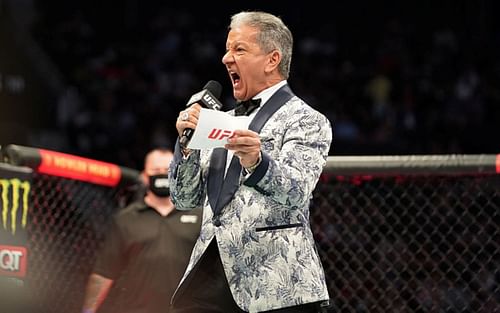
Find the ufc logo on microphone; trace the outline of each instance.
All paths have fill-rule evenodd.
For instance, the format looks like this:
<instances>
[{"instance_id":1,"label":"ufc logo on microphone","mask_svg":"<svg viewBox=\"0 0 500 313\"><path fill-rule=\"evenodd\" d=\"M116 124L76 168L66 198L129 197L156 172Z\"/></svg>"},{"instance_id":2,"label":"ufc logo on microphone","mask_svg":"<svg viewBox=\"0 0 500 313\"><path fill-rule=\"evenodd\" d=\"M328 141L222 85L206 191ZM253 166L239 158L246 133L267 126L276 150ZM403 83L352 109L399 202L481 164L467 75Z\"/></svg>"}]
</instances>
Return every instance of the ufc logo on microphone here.
<instances>
[{"instance_id":1,"label":"ufc logo on microphone","mask_svg":"<svg viewBox=\"0 0 500 313\"><path fill-rule=\"evenodd\" d=\"M225 138L229 138L232 136L233 132L233 131L214 128L209 134L208 137L210 139L218 140L222 140Z\"/></svg>"},{"instance_id":2,"label":"ufc logo on microphone","mask_svg":"<svg viewBox=\"0 0 500 313\"><path fill-rule=\"evenodd\" d=\"M206 103L209 108L216 110L220 110L221 108L220 106L215 99L210 96L208 93L203 96L203 101L204 99Z\"/></svg>"}]
</instances>

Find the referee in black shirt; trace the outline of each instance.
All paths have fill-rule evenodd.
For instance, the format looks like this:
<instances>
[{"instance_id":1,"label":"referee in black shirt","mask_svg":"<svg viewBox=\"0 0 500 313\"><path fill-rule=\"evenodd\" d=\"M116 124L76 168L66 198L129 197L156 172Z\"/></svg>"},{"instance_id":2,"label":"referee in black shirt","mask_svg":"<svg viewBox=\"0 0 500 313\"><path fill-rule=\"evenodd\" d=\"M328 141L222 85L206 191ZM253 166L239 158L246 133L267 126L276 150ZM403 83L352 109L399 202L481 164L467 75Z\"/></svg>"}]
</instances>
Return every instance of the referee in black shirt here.
<instances>
[{"instance_id":1,"label":"referee in black shirt","mask_svg":"<svg viewBox=\"0 0 500 313\"><path fill-rule=\"evenodd\" d=\"M201 209L188 212L176 211L169 195L167 170L173 157L172 151L156 149L148 153L145 159L144 170L141 174L148 189L146 195L141 199L129 205L114 216L109 232L97 258L93 272L89 278L82 312L87 313L99 312L142 313L164 313L169 312L170 300L187 266L192 249L200 232L201 218Z\"/></svg>"}]
</instances>

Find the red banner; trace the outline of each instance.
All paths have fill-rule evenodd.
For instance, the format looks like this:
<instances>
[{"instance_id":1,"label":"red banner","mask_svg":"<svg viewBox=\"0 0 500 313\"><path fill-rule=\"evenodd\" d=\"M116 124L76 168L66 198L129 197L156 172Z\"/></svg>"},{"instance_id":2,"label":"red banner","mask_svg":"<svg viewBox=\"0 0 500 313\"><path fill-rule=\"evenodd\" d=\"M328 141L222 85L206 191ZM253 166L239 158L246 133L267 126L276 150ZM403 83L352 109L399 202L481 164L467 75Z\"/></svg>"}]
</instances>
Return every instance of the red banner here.
<instances>
[{"instance_id":1,"label":"red banner","mask_svg":"<svg viewBox=\"0 0 500 313\"><path fill-rule=\"evenodd\" d=\"M121 176L121 170L117 165L62 153L58 152L39 149L41 157L41 162L37 170L38 172L51 175L84 181L96 184L111 186L115 186L120 182Z\"/></svg>"},{"instance_id":2,"label":"red banner","mask_svg":"<svg viewBox=\"0 0 500 313\"><path fill-rule=\"evenodd\" d=\"M500 175L500 155L499 153L496 157L496 173L499 173Z\"/></svg>"}]
</instances>

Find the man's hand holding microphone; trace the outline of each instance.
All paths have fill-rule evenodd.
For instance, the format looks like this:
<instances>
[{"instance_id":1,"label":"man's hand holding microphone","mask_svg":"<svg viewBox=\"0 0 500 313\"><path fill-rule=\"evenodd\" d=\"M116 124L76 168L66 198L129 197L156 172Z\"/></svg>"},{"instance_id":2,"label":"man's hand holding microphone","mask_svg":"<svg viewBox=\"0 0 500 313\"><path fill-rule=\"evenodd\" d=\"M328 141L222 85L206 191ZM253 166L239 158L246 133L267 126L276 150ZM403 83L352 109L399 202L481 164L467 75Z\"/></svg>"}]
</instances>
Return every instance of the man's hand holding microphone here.
<instances>
[{"instance_id":1,"label":"man's hand holding microphone","mask_svg":"<svg viewBox=\"0 0 500 313\"><path fill-rule=\"evenodd\" d=\"M180 112L176 125L179 135L180 144L183 149L187 149L188 143L192 137L197 124L201 108L204 107L209 109L218 110L222 110L222 103L217 99L221 96L222 87L220 83L211 79L204 87L203 90L195 94L191 97L186 105L187 109Z\"/></svg>"}]
</instances>

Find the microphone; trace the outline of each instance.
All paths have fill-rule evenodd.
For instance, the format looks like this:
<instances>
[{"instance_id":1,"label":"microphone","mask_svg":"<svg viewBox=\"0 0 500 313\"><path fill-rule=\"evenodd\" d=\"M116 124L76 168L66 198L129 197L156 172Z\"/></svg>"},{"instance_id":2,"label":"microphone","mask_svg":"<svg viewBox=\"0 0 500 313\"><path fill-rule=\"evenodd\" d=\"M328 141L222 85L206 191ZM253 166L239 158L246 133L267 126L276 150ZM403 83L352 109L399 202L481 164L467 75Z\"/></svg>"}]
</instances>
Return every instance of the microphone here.
<instances>
[{"instance_id":1,"label":"microphone","mask_svg":"<svg viewBox=\"0 0 500 313\"><path fill-rule=\"evenodd\" d=\"M221 96L222 87L220 83L211 79L203 88L203 90L191 96L186 105L187 108L196 103L197 103L206 108L216 110L222 110L222 103L217 99ZM186 148L192 136L193 136L194 130L190 128L186 128L183 132L181 137L179 140L181 147Z\"/></svg>"}]
</instances>

